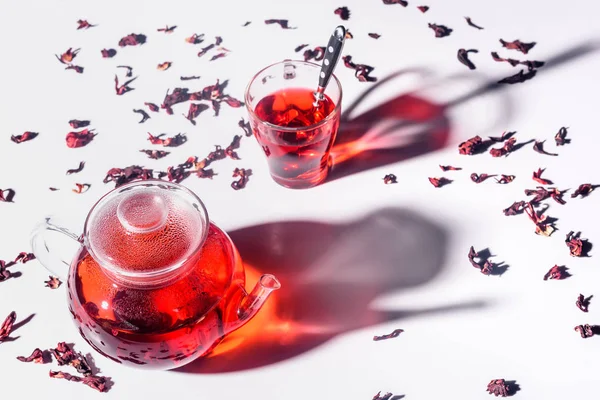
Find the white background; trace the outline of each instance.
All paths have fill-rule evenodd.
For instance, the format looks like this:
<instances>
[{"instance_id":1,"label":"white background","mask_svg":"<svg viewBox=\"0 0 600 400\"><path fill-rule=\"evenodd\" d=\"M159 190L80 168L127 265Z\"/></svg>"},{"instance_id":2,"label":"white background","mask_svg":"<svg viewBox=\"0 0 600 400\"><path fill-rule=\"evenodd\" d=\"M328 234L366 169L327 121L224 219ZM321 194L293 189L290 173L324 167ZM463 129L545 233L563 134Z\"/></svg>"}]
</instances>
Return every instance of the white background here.
<instances>
[{"instance_id":1,"label":"white background","mask_svg":"<svg viewBox=\"0 0 600 400\"><path fill-rule=\"evenodd\" d=\"M550 238L537 236L526 216L505 217L500 210L523 197L523 189L535 187L531 172L541 166L560 189L574 189L583 182L598 184L598 104L600 52L592 52L556 66L543 67L534 80L480 96L449 110L452 140L446 149L340 179L300 192L279 187L270 179L263 153L253 138L243 138L239 161L220 161L214 181L190 178L183 182L203 199L213 220L235 237L240 228L259 233L262 224L295 220L325 223L347 233L320 247L306 270L326 288L321 311L314 309L313 325L287 331L270 320L254 322L265 333L247 341L238 351L252 353L254 368L236 368L236 352L215 357L193 372L138 372L95 355L96 364L116 382L108 394L98 394L83 385L47 378L49 366L19 363L14 357L64 341L73 342L80 351L91 351L75 330L66 308L64 286L54 291L43 287L48 274L36 261L12 268L23 276L0 283L0 318L15 310L20 320L35 312L33 319L14 333L18 340L0 344L0 373L3 399L27 396L128 398L311 399L369 399L380 390L415 399L486 399L486 384L493 378L515 379L522 389L515 397L529 399L587 398L597 392L599 338L582 339L572 328L581 323L600 324L600 306L594 297L587 315L574 307L578 293L600 296L597 247L584 259L571 258L563 242L565 233L574 229L600 247L600 229L597 216L600 192L559 205L550 200L548 214L558 219L558 231ZM160 170L184 161L189 155L205 156L215 144L226 145L239 130L237 122L247 111L224 106L216 119L210 110L201 115L195 128L181 116L188 105L176 107L173 117L162 112L141 126L131 108L142 108L144 100L160 104L167 88L186 86L195 91L220 79L230 79L226 93L241 99L246 84L258 69L278 60L299 56L292 51L299 44L323 45L340 19L332 11L345 4L353 13L345 24L354 35L343 52L376 68L372 75L381 77L402 68L427 67L434 75L413 85L447 82L455 73L467 78L426 93L440 103L472 90L478 84L516 73L518 69L492 61L489 51L520 59L546 60L583 43L594 43L600 34L597 21L600 5L591 1L550 2L541 0L471 1L429 1L430 11L423 15L412 0L408 7L382 5L381 0L313 1L101 1L3 1L0 26L3 47L0 83L0 188L16 189L14 204L0 203L0 257L7 260L29 249L29 231L47 213L67 214L81 223L90 206L113 185L101 183L108 168L137 164ZM493 159L487 154L472 157L460 156L455 145L472 135L499 135L505 130L517 130L517 140L546 139L546 149L560 153L557 158L536 154L529 144L507 158ZM187 133L189 141L161 161L150 160L137 150L150 148L146 133ZM466 255L471 244L478 250L487 247L510 266L505 275L485 277L469 265ZM71 118L90 119L98 135L90 145L69 150L63 141ZM115 65L132 64L137 79L132 92L117 98L113 88ZM344 88L345 106L370 84L359 83L341 63L337 71ZM215 62L195 54L218 34L231 53ZM515 174L517 178L511 185L498 185L492 180L477 186L468 179L471 172ZM86 69L82 75L67 70L53 57L70 47L83 49L74 61ZM538 42L528 56L500 48L498 38ZM254 170L246 190L232 191L230 173L237 166ZM462 171L444 174L455 182L436 190L426 177L443 175L437 164L461 165ZM542 276L553 264L566 265L573 276L563 281L543 281ZM471 58L479 68L471 72L456 60L456 50L461 47L480 49ZM148 35L146 45L119 49L117 40L132 32ZM364 104L366 110L403 89L401 81L384 89ZM557 149L552 138L560 126L568 126L572 144ZM454 29L450 37L436 39L426 23L444 24ZM9 137L27 130L41 133L35 140L17 145ZM376 315L368 309L397 312L385 322L359 323ZM372 337L398 328L406 330L399 338L373 343ZM299 337L316 336L315 344L286 353ZM391 207L398 219L391 222L366 216ZM254 234L252 245L271 253L270 238ZM429 247L431 230L443 230L442 249ZM262 22L269 18L288 18L295 31ZM184 37L205 32L207 41L197 47L184 42ZM81 195L70 192L75 182L92 184L90 191ZM75 30L80 17L99 25L83 32ZM114 47L119 52L114 59L101 59L100 49ZM398 185L384 185L381 178L389 172L398 176ZM64 176L82 160L87 161L83 173ZM166 24L179 26L171 36L155 31ZM486 28L480 32L466 25L464 15ZM200 81L180 82L179 75L202 75ZM378 296L363 295L361 281L367 291L384 285ZM157 71L157 63L173 61L169 71ZM383 35L378 41L367 37L369 31ZM441 308L446 310L424 314L417 311ZM410 233L411 223L424 229ZM323 317L330 311L331 324Z\"/></svg>"}]
</instances>

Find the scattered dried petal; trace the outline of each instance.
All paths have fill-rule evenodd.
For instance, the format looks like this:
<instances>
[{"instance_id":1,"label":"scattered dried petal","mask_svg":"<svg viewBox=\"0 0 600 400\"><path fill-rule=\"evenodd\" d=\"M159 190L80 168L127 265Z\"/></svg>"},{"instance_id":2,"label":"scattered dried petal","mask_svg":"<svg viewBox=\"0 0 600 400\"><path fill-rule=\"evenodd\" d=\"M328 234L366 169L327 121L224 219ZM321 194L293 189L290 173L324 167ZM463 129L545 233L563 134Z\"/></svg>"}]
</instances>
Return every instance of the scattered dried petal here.
<instances>
[{"instance_id":1,"label":"scattered dried petal","mask_svg":"<svg viewBox=\"0 0 600 400\"><path fill-rule=\"evenodd\" d=\"M373 337L373 341L378 341L385 340L398 337L400 334L404 332L404 330L402 329L395 329L392 333L379 336L375 336Z\"/></svg>"},{"instance_id":2,"label":"scattered dried petal","mask_svg":"<svg viewBox=\"0 0 600 400\"><path fill-rule=\"evenodd\" d=\"M506 140L511 138L517 132L515 131L506 131L499 137L488 137L490 141L497 143L502 142L503 142Z\"/></svg>"},{"instance_id":3,"label":"scattered dried petal","mask_svg":"<svg viewBox=\"0 0 600 400\"><path fill-rule=\"evenodd\" d=\"M508 156L513 149L516 142L516 138L512 137L503 143L505 144L500 148L491 148L489 152L493 158L494 157Z\"/></svg>"},{"instance_id":4,"label":"scattered dried petal","mask_svg":"<svg viewBox=\"0 0 600 400\"><path fill-rule=\"evenodd\" d=\"M487 390L489 394L492 394L496 396L506 397L510 395L509 387L504 379L495 379L490 381L490 382L487 386Z\"/></svg>"},{"instance_id":5,"label":"scattered dried petal","mask_svg":"<svg viewBox=\"0 0 600 400\"><path fill-rule=\"evenodd\" d=\"M67 170L66 175L70 175L74 173L77 173L82 171L85 165L85 162L83 161L81 161L78 166L77 168Z\"/></svg>"},{"instance_id":6,"label":"scattered dried petal","mask_svg":"<svg viewBox=\"0 0 600 400\"><path fill-rule=\"evenodd\" d=\"M379 39L381 36L380 34L374 33L368 33L368 36L375 39Z\"/></svg>"},{"instance_id":7,"label":"scattered dried petal","mask_svg":"<svg viewBox=\"0 0 600 400\"><path fill-rule=\"evenodd\" d=\"M587 255L586 248L588 243L586 239L581 239L580 236L581 233L579 231L576 235L573 230L566 235L565 242L570 251L570 255L576 257L581 257Z\"/></svg>"},{"instance_id":8,"label":"scattered dried petal","mask_svg":"<svg viewBox=\"0 0 600 400\"><path fill-rule=\"evenodd\" d=\"M77 30L84 29L88 29L92 27L93 27L97 26L95 25L90 24L87 20L81 20L81 19L77 21L78 26L77 29Z\"/></svg>"},{"instance_id":9,"label":"scattered dried petal","mask_svg":"<svg viewBox=\"0 0 600 400\"><path fill-rule=\"evenodd\" d=\"M103 181L105 183L111 182L115 182L115 188L138 179L144 180L153 179L153 170L149 169L145 169L137 165L133 165L125 168L112 168L108 171L106 176Z\"/></svg>"},{"instance_id":10,"label":"scattered dried petal","mask_svg":"<svg viewBox=\"0 0 600 400\"><path fill-rule=\"evenodd\" d=\"M562 146L571 142L571 140L566 138L567 134L567 129L569 128L563 127L562 126L556 134L555 137L556 146Z\"/></svg>"},{"instance_id":11,"label":"scattered dried petal","mask_svg":"<svg viewBox=\"0 0 600 400\"><path fill-rule=\"evenodd\" d=\"M14 197L16 193L13 189L0 189L0 202L12 202Z\"/></svg>"},{"instance_id":12,"label":"scattered dried petal","mask_svg":"<svg viewBox=\"0 0 600 400\"><path fill-rule=\"evenodd\" d=\"M285 19L268 19L263 22L268 25L273 24L279 24L282 29L296 29L296 27L290 27L289 25L289 21Z\"/></svg>"},{"instance_id":13,"label":"scattered dried petal","mask_svg":"<svg viewBox=\"0 0 600 400\"><path fill-rule=\"evenodd\" d=\"M408 5L408 1L404 0L383 0L383 3L387 5L398 4L404 7L407 7Z\"/></svg>"},{"instance_id":14,"label":"scattered dried petal","mask_svg":"<svg viewBox=\"0 0 600 400\"><path fill-rule=\"evenodd\" d=\"M77 148L85 146L91 142L95 138L96 134L93 129L90 130L86 128L81 131L77 132L69 132L65 137L67 147L72 148Z\"/></svg>"},{"instance_id":15,"label":"scattered dried petal","mask_svg":"<svg viewBox=\"0 0 600 400\"><path fill-rule=\"evenodd\" d=\"M531 50L536 44L535 42L527 43L519 41L521 40L516 40L511 42L507 42L501 39L500 38L500 42L504 48L510 49L517 50L523 53L523 54L527 54L529 50Z\"/></svg>"},{"instance_id":16,"label":"scattered dried petal","mask_svg":"<svg viewBox=\"0 0 600 400\"><path fill-rule=\"evenodd\" d=\"M231 183L231 187L235 190L239 190L245 188L250 176L252 175L252 169L235 168L232 177L236 178L236 177L240 178L238 180Z\"/></svg>"},{"instance_id":17,"label":"scattered dried petal","mask_svg":"<svg viewBox=\"0 0 600 400\"><path fill-rule=\"evenodd\" d=\"M476 153L482 146L483 142L480 136L476 136L469 139L459 144L459 154L464 155L472 155Z\"/></svg>"},{"instance_id":18,"label":"scattered dried petal","mask_svg":"<svg viewBox=\"0 0 600 400\"><path fill-rule=\"evenodd\" d=\"M62 281L58 278L53 276L49 276L49 280L47 281L45 281L45 286L51 289L57 289L62 283Z\"/></svg>"},{"instance_id":19,"label":"scattered dried petal","mask_svg":"<svg viewBox=\"0 0 600 400\"><path fill-rule=\"evenodd\" d=\"M71 64L66 67L65 70L73 70L78 73L80 74L84 72L84 67L79 66Z\"/></svg>"},{"instance_id":20,"label":"scattered dried petal","mask_svg":"<svg viewBox=\"0 0 600 400\"><path fill-rule=\"evenodd\" d=\"M172 62L168 61L161 63L157 65L157 69L163 71L164 71L170 68L172 64Z\"/></svg>"},{"instance_id":21,"label":"scattered dried petal","mask_svg":"<svg viewBox=\"0 0 600 400\"><path fill-rule=\"evenodd\" d=\"M115 91L117 95L122 95L130 91L131 91L135 89L128 86L128 85L136 79L138 78L136 77L135 77L127 81L122 85L119 86L119 83L117 75L115 75Z\"/></svg>"},{"instance_id":22,"label":"scattered dried petal","mask_svg":"<svg viewBox=\"0 0 600 400\"><path fill-rule=\"evenodd\" d=\"M346 67L355 70L355 77L361 82L373 82L377 81L377 77L371 77L370 74L374 69L374 68L368 65L364 64L355 64L352 60L352 56L346 54L342 59Z\"/></svg>"},{"instance_id":23,"label":"scattered dried petal","mask_svg":"<svg viewBox=\"0 0 600 400\"><path fill-rule=\"evenodd\" d=\"M458 171L463 169L459 167L456 167L448 165L447 166L439 165L442 170L442 171L446 172L447 171Z\"/></svg>"},{"instance_id":24,"label":"scattered dried petal","mask_svg":"<svg viewBox=\"0 0 600 400\"><path fill-rule=\"evenodd\" d=\"M429 177L428 179L429 181L434 187L439 188L444 186L452 182L453 181L443 177L438 178L434 177Z\"/></svg>"},{"instance_id":25,"label":"scattered dried petal","mask_svg":"<svg viewBox=\"0 0 600 400\"><path fill-rule=\"evenodd\" d=\"M500 179L496 179L496 182L500 184L506 184L512 182L515 178L515 176L513 175L506 175L502 174Z\"/></svg>"},{"instance_id":26,"label":"scattered dried petal","mask_svg":"<svg viewBox=\"0 0 600 400\"><path fill-rule=\"evenodd\" d=\"M388 174L383 177L384 184L393 184L397 183L397 177L393 174Z\"/></svg>"},{"instance_id":27,"label":"scattered dried petal","mask_svg":"<svg viewBox=\"0 0 600 400\"><path fill-rule=\"evenodd\" d=\"M149 158L154 159L159 159L164 157L169 154L169 152L160 150L140 150L140 152L142 152L146 154Z\"/></svg>"},{"instance_id":28,"label":"scattered dried petal","mask_svg":"<svg viewBox=\"0 0 600 400\"><path fill-rule=\"evenodd\" d=\"M13 325L16 319L16 312L12 311L6 318L3 323L0 327L0 342L4 341L7 337L8 338L13 329Z\"/></svg>"},{"instance_id":29,"label":"scattered dried petal","mask_svg":"<svg viewBox=\"0 0 600 400\"><path fill-rule=\"evenodd\" d=\"M426 13L429 9L429 7L427 6L420 6L416 7L423 13Z\"/></svg>"},{"instance_id":30,"label":"scattered dried petal","mask_svg":"<svg viewBox=\"0 0 600 400\"><path fill-rule=\"evenodd\" d=\"M24 252L20 252L14 260L13 262L16 263L20 263L24 264L37 258L35 256L33 253Z\"/></svg>"},{"instance_id":31,"label":"scattered dried petal","mask_svg":"<svg viewBox=\"0 0 600 400\"><path fill-rule=\"evenodd\" d=\"M541 178L541 176L545 170L545 169L538 168L538 170L533 172L533 174L532 179L539 183L543 185L548 185L552 184L552 181L545 179Z\"/></svg>"},{"instance_id":32,"label":"scattered dried petal","mask_svg":"<svg viewBox=\"0 0 600 400\"><path fill-rule=\"evenodd\" d=\"M120 47L132 46L141 45L145 43L147 39L145 35L141 34L136 34L132 33L122 38L118 43Z\"/></svg>"},{"instance_id":33,"label":"scattered dried petal","mask_svg":"<svg viewBox=\"0 0 600 400\"><path fill-rule=\"evenodd\" d=\"M238 121L238 126L243 129L244 132L246 137L249 137L253 135L251 127L249 122L245 122L244 118L241 118L239 122Z\"/></svg>"},{"instance_id":34,"label":"scattered dried petal","mask_svg":"<svg viewBox=\"0 0 600 400\"><path fill-rule=\"evenodd\" d=\"M464 17L468 25L479 30L483 30L484 28L473 23L470 17Z\"/></svg>"},{"instance_id":35,"label":"scattered dried petal","mask_svg":"<svg viewBox=\"0 0 600 400\"><path fill-rule=\"evenodd\" d=\"M126 75L126 77L132 77L132 73L133 69L132 67L123 65L120 65L116 67L119 68L125 68L127 70Z\"/></svg>"},{"instance_id":36,"label":"scattered dried petal","mask_svg":"<svg viewBox=\"0 0 600 400\"><path fill-rule=\"evenodd\" d=\"M177 27L178 26L174 26L168 27L170 26L166 25L165 28L158 28L157 31L159 32L163 32L167 34L169 34L173 32Z\"/></svg>"},{"instance_id":37,"label":"scattered dried petal","mask_svg":"<svg viewBox=\"0 0 600 400\"><path fill-rule=\"evenodd\" d=\"M517 201L507 208L503 210L504 215L507 216L512 216L521 214L524 211L527 204L525 201Z\"/></svg>"},{"instance_id":38,"label":"scattered dried petal","mask_svg":"<svg viewBox=\"0 0 600 400\"><path fill-rule=\"evenodd\" d=\"M232 140L232 141L228 147L226 148L224 152L226 156L234 160L241 160L235 151L235 149L239 149L242 136L240 135L235 135Z\"/></svg>"},{"instance_id":39,"label":"scattered dried petal","mask_svg":"<svg viewBox=\"0 0 600 400\"><path fill-rule=\"evenodd\" d=\"M144 105L148 106L149 110L153 112L159 112L159 106L153 103L147 102L145 102Z\"/></svg>"},{"instance_id":40,"label":"scattered dried petal","mask_svg":"<svg viewBox=\"0 0 600 400\"><path fill-rule=\"evenodd\" d=\"M118 52L114 49L110 48L111 49L103 49L101 50L101 54L103 58L110 58L114 57L117 53Z\"/></svg>"},{"instance_id":41,"label":"scattered dried petal","mask_svg":"<svg viewBox=\"0 0 600 400\"><path fill-rule=\"evenodd\" d=\"M24 356L20 356L16 357L18 361L25 362L33 362L38 364L42 364L46 363L47 358L42 350L38 348L34 349L30 356L26 357Z\"/></svg>"},{"instance_id":42,"label":"scattered dried petal","mask_svg":"<svg viewBox=\"0 0 600 400\"><path fill-rule=\"evenodd\" d=\"M350 17L350 11L347 7L343 6L345 7L340 7L335 10L334 13L334 14L339 15L342 20L348 20Z\"/></svg>"},{"instance_id":43,"label":"scattered dried petal","mask_svg":"<svg viewBox=\"0 0 600 400\"><path fill-rule=\"evenodd\" d=\"M72 192L79 194L85 193L91 186L91 185L86 183L84 184L76 183L76 188L71 190L74 191Z\"/></svg>"},{"instance_id":44,"label":"scattered dried petal","mask_svg":"<svg viewBox=\"0 0 600 400\"><path fill-rule=\"evenodd\" d=\"M68 122L70 126L74 129L78 129L86 127L90 125L90 121L88 120L81 120L73 119Z\"/></svg>"},{"instance_id":45,"label":"scattered dried petal","mask_svg":"<svg viewBox=\"0 0 600 400\"><path fill-rule=\"evenodd\" d=\"M136 113L140 114L142 117L142 118L139 122L139 123L143 123L147 121L150 117L143 109L133 109L133 112Z\"/></svg>"},{"instance_id":46,"label":"scattered dried petal","mask_svg":"<svg viewBox=\"0 0 600 400\"><path fill-rule=\"evenodd\" d=\"M497 82L500 84L509 84L522 83L530 79L531 79L535 76L537 72L536 70L532 70L526 73L523 69L516 74L503 79Z\"/></svg>"},{"instance_id":47,"label":"scattered dried petal","mask_svg":"<svg viewBox=\"0 0 600 400\"><path fill-rule=\"evenodd\" d=\"M558 156L558 154L554 153L550 153L545 151L543 147L545 141L537 141L537 139L534 143L533 147L534 151L535 151L541 154L553 156Z\"/></svg>"},{"instance_id":48,"label":"scattered dried petal","mask_svg":"<svg viewBox=\"0 0 600 400\"><path fill-rule=\"evenodd\" d=\"M302 44L298 46L294 49L295 52L299 52L310 45L307 44Z\"/></svg>"},{"instance_id":49,"label":"scattered dried petal","mask_svg":"<svg viewBox=\"0 0 600 400\"><path fill-rule=\"evenodd\" d=\"M161 134L157 136L153 136L152 134L148 132L149 137L148 140L153 144L157 144L161 145L165 147L176 147L186 142L187 138L185 135L180 133L172 137L161 138L167 134Z\"/></svg>"},{"instance_id":50,"label":"scattered dried petal","mask_svg":"<svg viewBox=\"0 0 600 400\"><path fill-rule=\"evenodd\" d=\"M588 309L591 299L594 296L590 296L586 298L583 294L579 294L579 295L576 301L576 306L582 311L586 313L588 312Z\"/></svg>"},{"instance_id":51,"label":"scattered dried petal","mask_svg":"<svg viewBox=\"0 0 600 400\"><path fill-rule=\"evenodd\" d=\"M218 59L221 58L225 57L228 54L225 52L221 52L219 53L218 53L212 57L211 58L209 61L213 61Z\"/></svg>"},{"instance_id":52,"label":"scattered dried petal","mask_svg":"<svg viewBox=\"0 0 600 400\"><path fill-rule=\"evenodd\" d=\"M192 80L196 80L202 78L199 76L180 76L180 80L185 81Z\"/></svg>"},{"instance_id":53,"label":"scattered dried petal","mask_svg":"<svg viewBox=\"0 0 600 400\"><path fill-rule=\"evenodd\" d=\"M38 132L36 132L27 131L20 135L12 135L10 140L18 144L24 142L31 140L38 136Z\"/></svg>"},{"instance_id":54,"label":"scattered dried petal","mask_svg":"<svg viewBox=\"0 0 600 400\"><path fill-rule=\"evenodd\" d=\"M565 266L561 266L555 265L544 275L544 280L561 280L566 278L570 276L570 274L566 271L568 270Z\"/></svg>"},{"instance_id":55,"label":"scattered dried petal","mask_svg":"<svg viewBox=\"0 0 600 400\"><path fill-rule=\"evenodd\" d=\"M198 44L204 41L204 34L198 34L194 33L192 36L186 38L185 40L187 43L194 44Z\"/></svg>"},{"instance_id":56,"label":"scattered dried petal","mask_svg":"<svg viewBox=\"0 0 600 400\"><path fill-rule=\"evenodd\" d=\"M470 176L471 180L476 183L481 183L485 181L487 179L496 175L489 175L484 173L482 174L472 173Z\"/></svg>"},{"instance_id":57,"label":"scattered dried petal","mask_svg":"<svg viewBox=\"0 0 600 400\"><path fill-rule=\"evenodd\" d=\"M572 199L578 196L580 196L583 198L587 197L595 188L594 186L588 183L584 183L586 184L581 184L571 195Z\"/></svg>"},{"instance_id":58,"label":"scattered dried petal","mask_svg":"<svg viewBox=\"0 0 600 400\"><path fill-rule=\"evenodd\" d=\"M459 61L460 62L466 66L471 70L477 69L476 68L476 67L473 63L468 57L468 53L472 52L474 53L478 53L478 50L474 49L468 49L470 50L462 49L462 48L458 50L457 57Z\"/></svg>"},{"instance_id":59,"label":"scattered dried petal","mask_svg":"<svg viewBox=\"0 0 600 400\"><path fill-rule=\"evenodd\" d=\"M442 38L450 35L453 30L443 25L439 25L430 23L427 25L434 31L435 35L435 37L440 38Z\"/></svg>"},{"instance_id":60,"label":"scattered dried petal","mask_svg":"<svg viewBox=\"0 0 600 400\"><path fill-rule=\"evenodd\" d=\"M72 50L74 49L70 48L68 50L59 56L55 55L56 57L59 61L60 62L64 64L68 64L72 62L73 60L77 55L80 50L81 49Z\"/></svg>"},{"instance_id":61,"label":"scattered dried petal","mask_svg":"<svg viewBox=\"0 0 600 400\"><path fill-rule=\"evenodd\" d=\"M591 337L595 335L598 329L596 326L592 326L588 324L584 324L586 325L579 325L574 328L575 331L579 332L582 338L587 338Z\"/></svg>"}]
</instances>

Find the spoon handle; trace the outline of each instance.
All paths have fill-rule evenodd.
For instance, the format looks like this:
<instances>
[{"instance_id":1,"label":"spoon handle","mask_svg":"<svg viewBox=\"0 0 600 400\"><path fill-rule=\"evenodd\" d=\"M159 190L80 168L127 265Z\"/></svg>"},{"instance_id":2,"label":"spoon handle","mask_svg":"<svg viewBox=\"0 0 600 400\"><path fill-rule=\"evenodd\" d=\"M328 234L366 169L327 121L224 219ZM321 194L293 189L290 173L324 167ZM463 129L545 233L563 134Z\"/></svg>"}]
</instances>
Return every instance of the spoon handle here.
<instances>
[{"instance_id":1,"label":"spoon handle","mask_svg":"<svg viewBox=\"0 0 600 400\"><path fill-rule=\"evenodd\" d=\"M329 41L325 50L325 55L319 77L319 85L318 92L323 93L328 84L337 63L341 55L344 43L346 33L346 29L341 25L336 28Z\"/></svg>"}]
</instances>

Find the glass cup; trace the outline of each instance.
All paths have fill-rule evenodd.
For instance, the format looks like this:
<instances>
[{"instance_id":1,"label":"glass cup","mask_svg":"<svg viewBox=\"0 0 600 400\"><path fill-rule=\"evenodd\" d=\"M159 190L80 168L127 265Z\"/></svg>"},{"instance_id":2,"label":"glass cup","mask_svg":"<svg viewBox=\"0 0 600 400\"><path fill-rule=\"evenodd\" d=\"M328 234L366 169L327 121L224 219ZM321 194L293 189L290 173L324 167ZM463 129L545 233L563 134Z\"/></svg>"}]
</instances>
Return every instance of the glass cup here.
<instances>
[{"instance_id":1,"label":"glass cup","mask_svg":"<svg viewBox=\"0 0 600 400\"><path fill-rule=\"evenodd\" d=\"M253 133L266 155L270 173L275 182L285 187L297 189L313 187L324 181L332 165L330 151L338 129L341 111L342 87L337 77L333 75L325 91L326 98L316 109L312 104L314 100L313 93L318 85L321 66L310 62L285 60L266 67L255 75L248 85L245 94L245 103L249 113L249 118ZM272 123L276 121L284 121L280 124Z\"/></svg>"}]
</instances>

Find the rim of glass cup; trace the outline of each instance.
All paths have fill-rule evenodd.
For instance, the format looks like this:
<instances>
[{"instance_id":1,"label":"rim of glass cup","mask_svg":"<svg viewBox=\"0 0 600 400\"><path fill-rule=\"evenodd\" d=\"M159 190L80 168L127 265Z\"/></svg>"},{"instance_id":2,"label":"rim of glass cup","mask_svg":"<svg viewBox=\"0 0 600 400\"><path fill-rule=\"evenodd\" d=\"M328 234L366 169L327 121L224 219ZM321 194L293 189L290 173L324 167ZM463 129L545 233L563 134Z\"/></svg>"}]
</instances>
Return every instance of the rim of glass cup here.
<instances>
[{"instance_id":1,"label":"rim of glass cup","mask_svg":"<svg viewBox=\"0 0 600 400\"><path fill-rule=\"evenodd\" d=\"M163 277L177 270L183 265L197 254L203 246L206 240L210 226L210 221L207 209L203 202L193 191L182 185L171 182L158 179L149 179L130 182L113 189L101 197L91 208L85 220L82 238L82 243L93 258L98 259L93 250L89 240L89 225L91 219L100 208L105 205L107 201L113 198L120 193L136 187L143 187L154 186L169 190L176 190L181 192L191 200L197 202L198 207L194 207L198 212L203 220L203 227L200 241L193 251L183 260L173 265L164 267L155 271L127 271L112 265L100 265L104 270L123 277L132 279L139 278L145 278L149 279Z\"/></svg>"},{"instance_id":2,"label":"rim of glass cup","mask_svg":"<svg viewBox=\"0 0 600 400\"><path fill-rule=\"evenodd\" d=\"M290 60L288 59L271 64L265 67L256 73L247 85L244 96L245 105L249 113L267 127L281 131L294 132L315 129L326 124L334 118L338 114L341 107L343 93L341 84L336 75L332 73L332 79L336 84L339 90L339 98L335 105L334 109L327 117L315 124L305 127L300 128L296 127L284 127L273 124L260 118L254 111L250 104L251 103L250 96L250 89L253 84L259 75L268 69L277 65L287 63L308 65L317 68L319 72L322 65L302 60ZM317 72L316 78L318 78L318 74ZM317 84L317 79L314 80Z\"/></svg>"}]
</instances>

